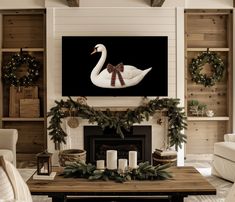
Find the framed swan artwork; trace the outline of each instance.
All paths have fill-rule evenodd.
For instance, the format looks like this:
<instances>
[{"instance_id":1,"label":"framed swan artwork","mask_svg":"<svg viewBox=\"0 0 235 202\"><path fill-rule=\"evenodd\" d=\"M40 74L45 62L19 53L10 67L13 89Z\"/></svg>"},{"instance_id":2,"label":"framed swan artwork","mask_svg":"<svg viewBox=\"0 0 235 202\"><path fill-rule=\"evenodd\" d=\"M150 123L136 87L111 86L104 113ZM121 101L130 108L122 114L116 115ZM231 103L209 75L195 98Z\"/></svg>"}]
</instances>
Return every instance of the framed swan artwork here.
<instances>
[{"instance_id":1,"label":"framed swan artwork","mask_svg":"<svg viewBox=\"0 0 235 202\"><path fill-rule=\"evenodd\" d=\"M168 82L168 38L165 36L62 36L62 95L65 96L167 96Z\"/></svg>"}]
</instances>

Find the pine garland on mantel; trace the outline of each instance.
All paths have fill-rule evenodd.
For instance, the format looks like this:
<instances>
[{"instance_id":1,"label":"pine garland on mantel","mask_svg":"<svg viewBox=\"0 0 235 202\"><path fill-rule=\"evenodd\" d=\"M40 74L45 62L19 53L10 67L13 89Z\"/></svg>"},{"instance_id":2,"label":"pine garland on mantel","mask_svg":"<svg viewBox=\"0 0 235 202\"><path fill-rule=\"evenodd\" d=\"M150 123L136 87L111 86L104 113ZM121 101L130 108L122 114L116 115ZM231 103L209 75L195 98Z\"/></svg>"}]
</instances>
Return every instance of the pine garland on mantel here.
<instances>
[{"instance_id":1,"label":"pine garland on mantel","mask_svg":"<svg viewBox=\"0 0 235 202\"><path fill-rule=\"evenodd\" d=\"M108 107L105 111L97 110L89 105L74 101L70 96L66 101L62 100L59 101L55 101L56 106L52 107L46 116L51 117L48 128L51 139L55 144L60 143L66 143L65 138L67 135L61 127L62 119L71 116L71 111L73 111L73 116L88 119L89 123L95 123L103 129L108 128L106 127L115 129L117 134L119 134L121 138L124 138L123 130L129 131L135 122L139 124L145 120L149 121L149 117L154 115L156 111L167 110L167 115L169 119L168 124L168 128L169 146L175 145L176 151L177 148L182 146L182 143L186 142L186 136L182 132L182 130L187 128L186 117L182 107L178 107L179 99L169 98L156 98L133 109L132 110L128 108L126 111L111 111Z\"/></svg>"}]
</instances>

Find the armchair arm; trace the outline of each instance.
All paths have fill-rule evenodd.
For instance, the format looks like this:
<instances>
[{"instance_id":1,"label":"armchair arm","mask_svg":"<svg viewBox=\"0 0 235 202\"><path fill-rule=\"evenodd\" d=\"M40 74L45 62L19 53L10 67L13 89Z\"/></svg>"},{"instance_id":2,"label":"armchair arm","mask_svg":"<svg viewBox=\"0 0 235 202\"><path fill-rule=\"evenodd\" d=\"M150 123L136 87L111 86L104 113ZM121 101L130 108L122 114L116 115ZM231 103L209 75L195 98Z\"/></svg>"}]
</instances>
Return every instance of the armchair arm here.
<instances>
[{"instance_id":1,"label":"armchair arm","mask_svg":"<svg viewBox=\"0 0 235 202\"><path fill-rule=\"evenodd\" d=\"M18 138L18 133L17 129L0 129L0 149L8 149L13 151L14 159L14 165L16 165L16 145Z\"/></svg>"},{"instance_id":2,"label":"armchair arm","mask_svg":"<svg viewBox=\"0 0 235 202\"><path fill-rule=\"evenodd\" d=\"M224 141L227 142L235 142L235 134L225 134L224 137Z\"/></svg>"}]
</instances>

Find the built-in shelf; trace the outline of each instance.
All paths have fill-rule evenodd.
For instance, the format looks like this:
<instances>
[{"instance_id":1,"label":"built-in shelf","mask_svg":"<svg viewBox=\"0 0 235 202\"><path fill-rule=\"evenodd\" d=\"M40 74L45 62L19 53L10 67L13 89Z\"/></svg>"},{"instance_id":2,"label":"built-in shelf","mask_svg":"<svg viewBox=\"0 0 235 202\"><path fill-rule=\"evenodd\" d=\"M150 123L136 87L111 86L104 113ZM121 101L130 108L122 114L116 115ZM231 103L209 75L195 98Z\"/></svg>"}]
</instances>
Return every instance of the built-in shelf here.
<instances>
[{"instance_id":1,"label":"built-in shelf","mask_svg":"<svg viewBox=\"0 0 235 202\"><path fill-rule=\"evenodd\" d=\"M199 51L208 51L206 50L210 51L214 51L227 52L231 50L228 48L211 48L207 47L209 48L187 48L187 51L191 52L190 51L192 52L195 51L201 52Z\"/></svg>"},{"instance_id":2,"label":"built-in shelf","mask_svg":"<svg viewBox=\"0 0 235 202\"><path fill-rule=\"evenodd\" d=\"M37 118L27 118L13 117L15 118L9 117L4 117L3 116L2 121L30 121L34 122L35 121L40 122L41 121L45 121L45 119L41 117Z\"/></svg>"},{"instance_id":3,"label":"built-in shelf","mask_svg":"<svg viewBox=\"0 0 235 202\"><path fill-rule=\"evenodd\" d=\"M43 52L44 50L44 48L21 48L23 49L19 48L2 48L1 51L4 52L18 52L22 51L29 52Z\"/></svg>"},{"instance_id":4,"label":"built-in shelf","mask_svg":"<svg viewBox=\"0 0 235 202\"><path fill-rule=\"evenodd\" d=\"M228 121L229 119L229 117L187 117L187 120L190 121Z\"/></svg>"}]
</instances>

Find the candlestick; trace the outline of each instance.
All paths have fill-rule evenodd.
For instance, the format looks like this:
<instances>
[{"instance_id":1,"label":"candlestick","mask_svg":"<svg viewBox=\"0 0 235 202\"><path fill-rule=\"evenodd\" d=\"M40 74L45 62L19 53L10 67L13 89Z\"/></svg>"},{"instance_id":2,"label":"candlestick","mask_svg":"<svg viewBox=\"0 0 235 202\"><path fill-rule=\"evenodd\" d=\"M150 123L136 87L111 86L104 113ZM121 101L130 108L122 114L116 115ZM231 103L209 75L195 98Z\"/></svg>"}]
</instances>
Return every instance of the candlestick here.
<instances>
[{"instance_id":1,"label":"candlestick","mask_svg":"<svg viewBox=\"0 0 235 202\"><path fill-rule=\"evenodd\" d=\"M118 159L118 169L122 172L124 172L127 168L127 159Z\"/></svg>"},{"instance_id":2,"label":"candlestick","mask_svg":"<svg viewBox=\"0 0 235 202\"><path fill-rule=\"evenodd\" d=\"M108 150L106 151L106 155L107 169L108 169L112 170L117 169L117 150Z\"/></svg>"},{"instance_id":3,"label":"candlestick","mask_svg":"<svg viewBox=\"0 0 235 202\"><path fill-rule=\"evenodd\" d=\"M137 168L137 151L129 151L129 168L133 169Z\"/></svg>"},{"instance_id":4,"label":"candlestick","mask_svg":"<svg viewBox=\"0 0 235 202\"><path fill-rule=\"evenodd\" d=\"M105 168L105 161L103 160L97 160L96 163L96 168L99 170L104 170Z\"/></svg>"}]
</instances>

